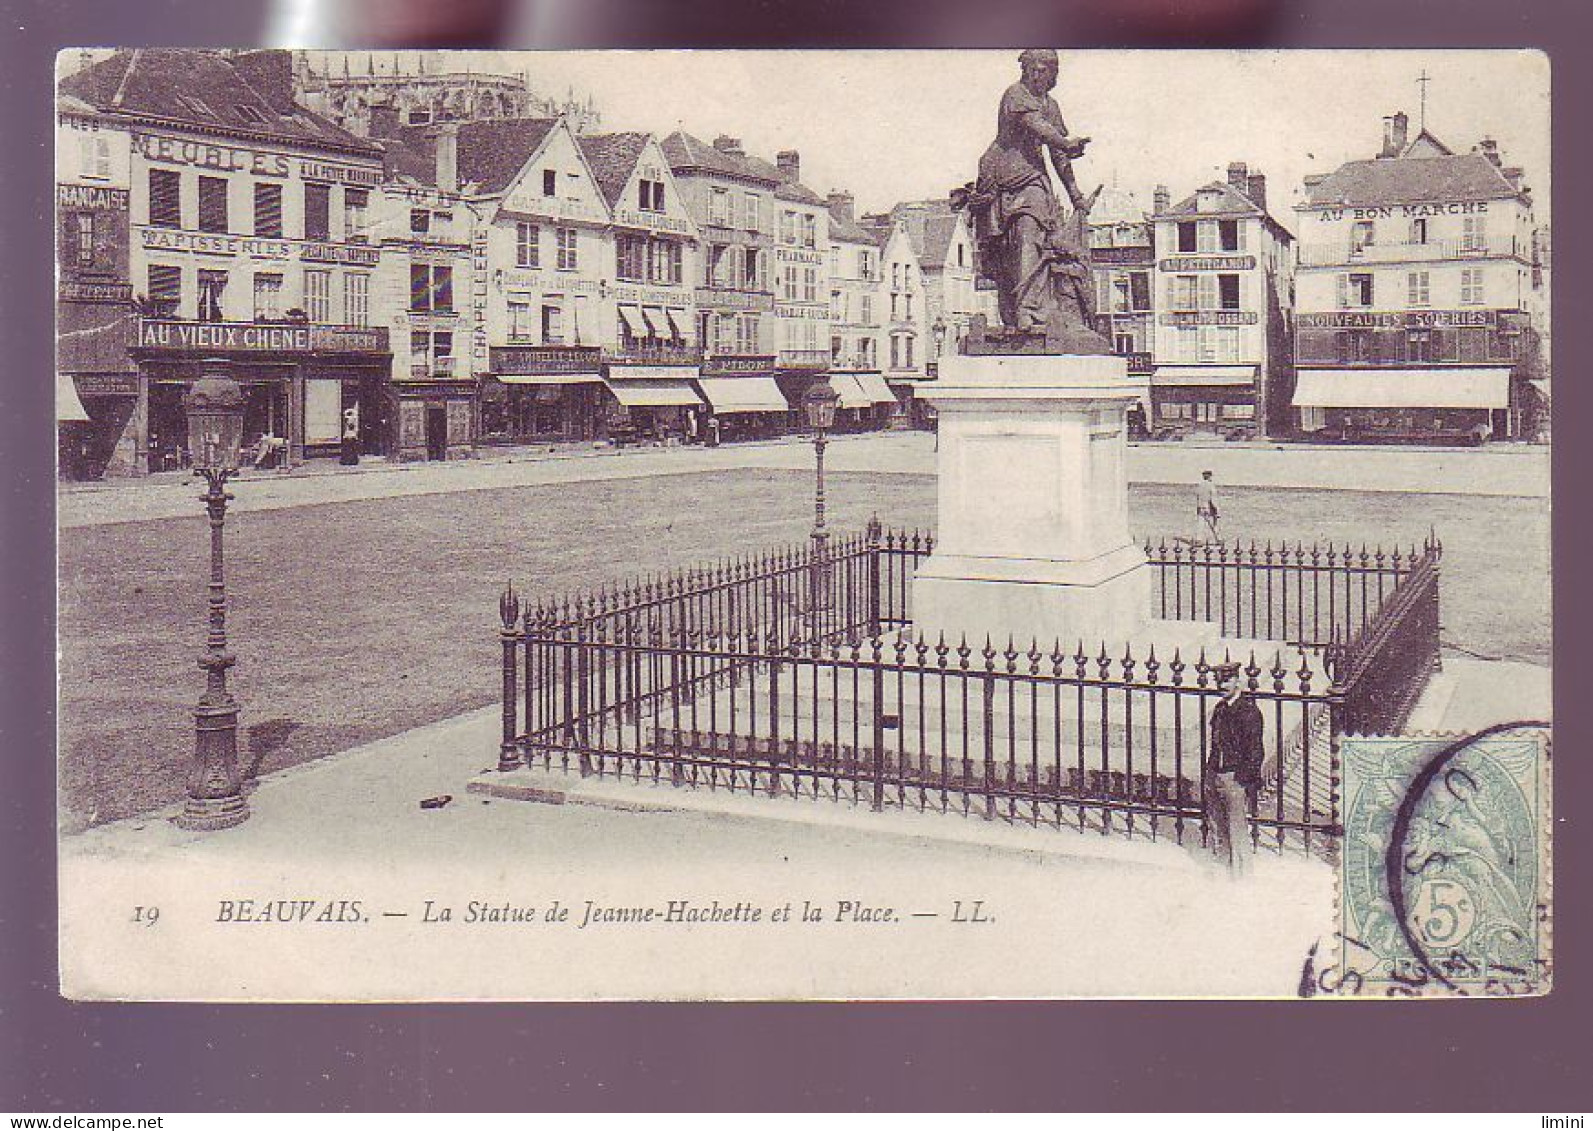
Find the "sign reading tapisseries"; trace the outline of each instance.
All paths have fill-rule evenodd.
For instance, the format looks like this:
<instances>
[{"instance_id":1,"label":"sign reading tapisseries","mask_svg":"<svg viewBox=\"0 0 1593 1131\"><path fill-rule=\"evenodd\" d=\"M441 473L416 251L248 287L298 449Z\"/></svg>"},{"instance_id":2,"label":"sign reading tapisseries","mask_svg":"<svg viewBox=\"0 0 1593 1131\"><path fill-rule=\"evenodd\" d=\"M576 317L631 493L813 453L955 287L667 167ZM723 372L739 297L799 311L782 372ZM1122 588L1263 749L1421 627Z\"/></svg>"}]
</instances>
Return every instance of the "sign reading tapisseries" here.
<instances>
[{"instance_id":1,"label":"sign reading tapisseries","mask_svg":"<svg viewBox=\"0 0 1593 1131\"><path fill-rule=\"evenodd\" d=\"M354 185L375 186L381 182L381 168L341 164L276 152L169 137L132 133L132 145L135 152L147 160L167 164L190 166L224 172L245 172L258 176L285 178L295 175L308 180L331 181Z\"/></svg>"}]
</instances>

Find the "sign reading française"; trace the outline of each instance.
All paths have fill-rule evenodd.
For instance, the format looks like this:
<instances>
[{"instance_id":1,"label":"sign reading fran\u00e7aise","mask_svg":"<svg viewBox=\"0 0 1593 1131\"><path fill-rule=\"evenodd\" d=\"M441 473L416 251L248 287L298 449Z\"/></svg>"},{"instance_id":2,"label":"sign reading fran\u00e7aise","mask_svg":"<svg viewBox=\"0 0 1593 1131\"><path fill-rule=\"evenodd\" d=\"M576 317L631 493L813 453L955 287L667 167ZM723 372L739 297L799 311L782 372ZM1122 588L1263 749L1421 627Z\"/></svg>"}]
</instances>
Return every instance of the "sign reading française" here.
<instances>
[{"instance_id":1,"label":"sign reading fran\u00e7aise","mask_svg":"<svg viewBox=\"0 0 1593 1131\"><path fill-rule=\"evenodd\" d=\"M88 209L97 211L124 212L129 211L130 190L97 185L57 184L57 205L63 209Z\"/></svg>"},{"instance_id":2,"label":"sign reading fran\u00e7aise","mask_svg":"<svg viewBox=\"0 0 1593 1131\"><path fill-rule=\"evenodd\" d=\"M495 346L490 349L491 371L496 374L529 375L571 373L597 373L601 371L601 355L598 347L538 346Z\"/></svg>"},{"instance_id":3,"label":"sign reading fran\u00e7aise","mask_svg":"<svg viewBox=\"0 0 1593 1131\"><path fill-rule=\"evenodd\" d=\"M1341 311L1297 314L1296 325L1303 329L1359 329L1492 327L1498 323L1497 310L1438 310L1370 312Z\"/></svg>"},{"instance_id":4,"label":"sign reading fran\u00e7aise","mask_svg":"<svg viewBox=\"0 0 1593 1131\"><path fill-rule=\"evenodd\" d=\"M139 324L138 347L157 349L299 353L316 351L367 352L385 352L387 348L386 329L378 327L347 327L245 323L193 322L158 319L142 319Z\"/></svg>"}]
</instances>

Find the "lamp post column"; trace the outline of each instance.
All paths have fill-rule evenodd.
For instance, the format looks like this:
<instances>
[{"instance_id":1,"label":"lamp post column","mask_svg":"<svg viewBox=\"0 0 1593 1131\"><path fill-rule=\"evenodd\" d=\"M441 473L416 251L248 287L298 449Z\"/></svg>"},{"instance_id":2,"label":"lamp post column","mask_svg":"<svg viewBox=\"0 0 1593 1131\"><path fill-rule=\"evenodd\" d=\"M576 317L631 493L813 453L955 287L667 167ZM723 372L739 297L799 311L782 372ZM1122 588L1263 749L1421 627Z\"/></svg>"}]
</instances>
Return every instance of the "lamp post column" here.
<instances>
[{"instance_id":1,"label":"lamp post column","mask_svg":"<svg viewBox=\"0 0 1593 1131\"><path fill-rule=\"evenodd\" d=\"M828 548L829 538L825 518L824 456L827 441L826 429L818 427L814 434L815 468L815 520L811 535L812 551L811 578L810 582L812 615L811 636L816 640L821 633L825 609L829 606Z\"/></svg>"},{"instance_id":2,"label":"lamp post column","mask_svg":"<svg viewBox=\"0 0 1593 1131\"><path fill-rule=\"evenodd\" d=\"M238 706L227 688L227 671L237 659L227 648L223 532L226 503L233 497L225 491L226 470L203 470L209 488L203 498L209 519L211 548L208 593L209 626L206 649L197 662L207 675L207 687L194 710L196 736L195 761L189 780L187 802L176 822L181 827L197 830L219 830L240 824L250 815L239 778L237 752L237 728Z\"/></svg>"}]
</instances>

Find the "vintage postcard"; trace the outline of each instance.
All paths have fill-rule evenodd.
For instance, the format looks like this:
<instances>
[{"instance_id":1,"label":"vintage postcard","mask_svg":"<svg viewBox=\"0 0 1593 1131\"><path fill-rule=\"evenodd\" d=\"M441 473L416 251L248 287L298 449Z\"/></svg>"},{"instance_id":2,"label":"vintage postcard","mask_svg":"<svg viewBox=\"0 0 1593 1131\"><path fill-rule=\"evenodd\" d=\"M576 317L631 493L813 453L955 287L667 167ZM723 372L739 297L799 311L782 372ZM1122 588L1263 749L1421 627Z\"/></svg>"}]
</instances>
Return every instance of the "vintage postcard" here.
<instances>
[{"instance_id":1,"label":"vintage postcard","mask_svg":"<svg viewBox=\"0 0 1593 1131\"><path fill-rule=\"evenodd\" d=\"M257 1001L1525 996L1551 992L1553 969L1549 535L1552 258L1548 59L1535 52L1073 52L1021 47L999 52L395 52L112 48L62 52L56 69L60 980L70 999Z\"/></svg>"}]
</instances>

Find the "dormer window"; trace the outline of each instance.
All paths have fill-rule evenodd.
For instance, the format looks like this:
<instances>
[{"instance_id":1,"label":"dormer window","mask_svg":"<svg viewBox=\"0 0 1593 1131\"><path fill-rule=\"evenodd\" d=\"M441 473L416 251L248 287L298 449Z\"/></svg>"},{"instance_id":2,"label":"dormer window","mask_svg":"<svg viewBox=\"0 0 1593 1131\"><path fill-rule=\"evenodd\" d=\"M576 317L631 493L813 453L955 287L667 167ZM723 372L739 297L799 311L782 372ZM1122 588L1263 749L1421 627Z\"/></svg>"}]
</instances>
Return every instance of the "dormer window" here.
<instances>
[{"instance_id":1,"label":"dormer window","mask_svg":"<svg viewBox=\"0 0 1593 1131\"><path fill-rule=\"evenodd\" d=\"M250 124L265 124L267 120L266 116L252 106L239 104L233 107L236 116L243 121Z\"/></svg>"},{"instance_id":2,"label":"dormer window","mask_svg":"<svg viewBox=\"0 0 1593 1131\"><path fill-rule=\"evenodd\" d=\"M179 93L175 95L178 103L191 113L204 118L212 118L217 117L203 100L193 96Z\"/></svg>"}]
</instances>

